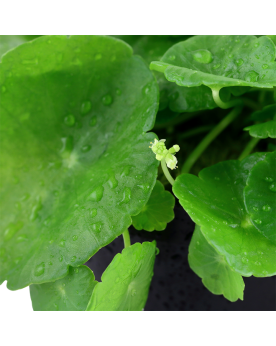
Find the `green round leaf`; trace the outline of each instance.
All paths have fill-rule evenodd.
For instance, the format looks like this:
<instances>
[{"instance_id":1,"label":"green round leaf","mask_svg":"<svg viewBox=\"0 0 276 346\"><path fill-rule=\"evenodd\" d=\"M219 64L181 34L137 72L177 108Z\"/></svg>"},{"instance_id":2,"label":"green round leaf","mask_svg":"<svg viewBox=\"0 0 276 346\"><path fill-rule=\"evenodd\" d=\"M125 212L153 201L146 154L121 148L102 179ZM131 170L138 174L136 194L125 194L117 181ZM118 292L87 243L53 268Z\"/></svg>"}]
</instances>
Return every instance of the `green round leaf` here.
<instances>
[{"instance_id":1,"label":"green round leaf","mask_svg":"<svg viewBox=\"0 0 276 346\"><path fill-rule=\"evenodd\" d=\"M144 242L143 244L137 243L126 248L122 252L122 254L117 254L112 261L103 274L101 278L102 282L98 284L94 290L90 301L87 307L87 311L141 311L144 307L147 300L149 288L153 274L153 269L154 265L156 248L155 243Z\"/></svg>"},{"instance_id":2,"label":"green round leaf","mask_svg":"<svg viewBox=\"0 0 276 346\"><path fill-rule=\"evenodd\" d=\"M244 128L245 131L249 131L249 133L252 137L261 138L268 138L268 137L272 138L276 138L276 120L272 120L261 124L258 124L246 127L247 128Z\"/></svg>"},{"instance_id":3,"label":"green round leaf","mask_svg":"<svg viewBox=\"0 0 276 346\"><path fill-rule=\"evenodd\" d=\"M153 126L158 105L158 86L152 74L140 57L132 56L132 50L128 45L114 38L98 36L73 36L69 38L62 36L46 36L20 46L3 56L0 66L0 109L1 115L0 134L0 145L2 152L0 156L1 183L0 188L1 203L0 260L0 283L7 279L9 289L18 289L33 283L42 283L56 280L65 276L69 267L81 265L102 247L108 244L131 225L131 215L138 214L148 199L155 184L158 164L148 147L150 142L156 137L153 133L145 133Z\"/></svg>"},{"instance_id":4,"label":"green round leaf","mask_svg":"<svg viewBox=\"0 0 276 346\"><path fill-rule=\"evenodd\" d=\"M97 283L93 273L87 266L81 266L77 268L70 267L69 274L62 279L56 281L43 284L31 285L30 288L30 293L34 312L35 311L84 311L86 308L92 293Z\"/></svg>"},{"instance_id":5,"label":"green round leaf","mask_svg":"<svg viewBox=\"0 0 276 346\"><path fill-rule=\"evenodd\" d=\"M188 261L191 268L198 276L202 278L202 281L205 287L214 294L219 295L223 294L224 297L232 302L236 301L239 299L243 300L243 292L245 287L242 276L234 271L225 260L224 256L221 256L207 241L203 235L198 225L197 224L189 247Z\"/></svg>"},{"instance_id":6,"label":"green round leaf","mask_svg":"<svg viewBox=\"0 0 276 346\"><path fill-rule=\"evenodd\" d=\"M148 201L141 211L138 215L132 217L133 226L138 230L155 231L161 231L165 229L168 223L174 219L174 213L173 211L175 203L175 198L170 192L166 191L162 183L156 180L156 184Z\"/></svg>"},{"instance_id":7,"label":"green round leaf","mask_svg":"<svg viewBox=\"0 0 276 346\"><path fill-rule=\"evenodd\" d=\"M228 264L237 272L244 276L248 276L252 275L260 277L270 276L276 274L276 246L262 234L258 230L250 221L250 216L247 212L244 203L243 192L249 172L256 163L265 159L266 155L258 153L249 156L241 161L225 161L204 169L199 173L199 177L189 174L183 174L178 176L173 187L173 191L183 207L189 214L193 221L201 227L201 230L208 243L214 247L219 254L224 256Z\"/></svg>"},{"instance_id":8,"label":"green round leaf","mask_svg":"<svg viewBox=\"0 0 276 346\"><path fill-rule=\"evenodd\" d=\"M254 36L221 36L203 35L190 38L183 42L178 43L169 49L162 58L160 62L151 62L151 69L158 71L163 72L167 80L174 82L179 86L190 87L197 87L203 85L207 86L213 89L219 89L223 87L243 86L258 87L273 87L276 83L276 64L275 59L276 51L275 46L271 40L264 36L257 38Z\"/></svg>"},{"instance_id":9,"label":"green round leaf","mask_svg":"<svg viewBox=\"0 0 276 346\"><path fill-rule=\"evenodd\" d=\"M268 239L276 245L276 151L267 155L264 160L257 163L252 169L249 174L244 191L244 197L246 209L250 216L251 221L258 230Z\"/></svg>"}]
</instances>

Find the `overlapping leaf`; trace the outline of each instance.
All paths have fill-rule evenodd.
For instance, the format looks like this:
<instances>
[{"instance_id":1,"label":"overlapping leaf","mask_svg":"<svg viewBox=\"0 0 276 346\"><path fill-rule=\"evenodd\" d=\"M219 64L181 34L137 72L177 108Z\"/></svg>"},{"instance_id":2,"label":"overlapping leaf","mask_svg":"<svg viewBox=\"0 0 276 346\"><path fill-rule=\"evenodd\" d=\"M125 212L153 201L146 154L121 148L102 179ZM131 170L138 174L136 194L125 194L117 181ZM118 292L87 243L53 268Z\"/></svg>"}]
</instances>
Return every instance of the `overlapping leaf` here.
<instances>
[{"instance_id":1,"label":"overlapping leaf","mask_svg":"<svg viewBox=\"0 0 276 346\"><path fill-rule=\"evenodd\" d=\"M183 207L189 214L195 223L199 225L204 236L210 245L214 247L219 254L224 256L228 264L236 271L244 276L248 276L252 275L260 277L276 275L276 248L275 244L265 237L250 221L250 216L247 212L244 203L243 192L250 170L260 161L265 160L266 154L257 153L247 157L242 161L225 161L204 169L199 173L199 177L189 174L183 174L178 176L173 187L173 191ZM270 232L276 232L275 226Z\"/></svg>"},{"instance_id":2,"label":"overlapping leaf","mask_svg":"<svg viewBox=\"0 0 276 346\"><path fill-rule=\"evenodd\" d=\"M156 136L145 132L152 128L158 106L158 87L152 74L140 57L133 56L129 46L114 38L97 36L49 37L45 36L16 48L4 56L0 65L0 77L1 151L0 160L1 178L0 283L7 279L9 289L18 289L33 283L43 283L64 277L70 265L77 266L83 263L97 251L122 233L131 223L131 215L138 214L147 201L156 181L158 163L148 150L148 143Z\"/></svg>"},{"instance_id":3,"label":"overlapping leaf","mask_svg":"<svg viewBox=\"0 0 276 346\"><path fill-rule=\"evenodd\" d=\"M252 137L261 138L268 138L268 137L272 138L276 138L276 118L275 116L275 120L270 121L260 124L252 125L245 128L243 129L250 132L249 133Z\"/></svg>"},{"instance_id":4,"label":"overlapping leaf","mask_svg":"<svg viewBox=\"0 0 276 346\"><path fill-rule=\"evenodd\" d=\"M249 174L244 191L244 197L246 209L250 216L251 221L260 232L268 239L276 245L276 152L267 154L267 155L263 161L258 162L252 169ZM275 258L276 260L276 253Z\"/></svg>"},{"instance_id":5,"label":"overlapping leaf","mask_svg":"<svg viewBox=\"0 0 276 346\"><path fill-rule=\"evenodd\" d=\"M151 69L158 71L163 72L167 80L175 83L180 86L187 87L194 87L207 86L212 89L219 90L224 87L239 87L238 94L242 93L241 87L273 87L276 83L276 77L275 46L269 37L264 36L257 38L254 36L205 36L203 35L190 38L171 47L165 54L159 62L157 61L151 63ZM194 91L198 94L205 94L201 88ZM231 88L231 93L236 94L235 89Z\"/></svg>"},{"instance_id":6,"label":"overlapping leaf","mask_svg":"<svg viewBox=\"0 0 276 346\"><path fill-rule=\"evenodd\" d=\"M62 279L53 282L41 284L33 285L30 286L30 293L32 301L33 310L38 311L84 311L86 308L97 282L92 271L87 266L81 266L77 268L70 267L68 275Z\"/></svg>"},{"instance_id":7,"label":"overlapping leaf","mask_svg":"<svg viewBox=\"0 0 276 346\"><path fill-rule=\"evenodd\" d=\"M147 300L149 288L153 274L153 269L154 265L156 248L155 243L144 242L143 244L137 243L124 249L121 254L117 254L112 261L103 274L101 278L102 282L97 284L87 308L88 311L141 311L144 307Z\"/></svg>"},{"instance_id":8,"label":"overlapping leaf","mask_svg":"<svg viewBox=\"0 0 276 346\"><path fill-rule=\"evenodd\" d=\"M132 217L133 226L138 230L155 231L153 230L161 231L165 229L168 223L174 219L174 214L173 210L175 203L175 198L170 192L166 191L162 183L156 180L156 184L147 203L138 215Z\"/></svg>"},{"instance_id":9,"label":"overlapping leaf","mask_svg":"<svg viewBox=\"0 0 276 346\"><path fill-rule=\"evenodd\" d=\"M202 278L203 285L214 294L220 295L222 294L227 299L233 302L239 299L243 300L244 283L241 275L237 273L229 266L224 257L217 253L217 251L207 242L198 225L197 224L189 247L189 252L188 259L190 267L196 274Z\"/></svg>"}]
</instances>

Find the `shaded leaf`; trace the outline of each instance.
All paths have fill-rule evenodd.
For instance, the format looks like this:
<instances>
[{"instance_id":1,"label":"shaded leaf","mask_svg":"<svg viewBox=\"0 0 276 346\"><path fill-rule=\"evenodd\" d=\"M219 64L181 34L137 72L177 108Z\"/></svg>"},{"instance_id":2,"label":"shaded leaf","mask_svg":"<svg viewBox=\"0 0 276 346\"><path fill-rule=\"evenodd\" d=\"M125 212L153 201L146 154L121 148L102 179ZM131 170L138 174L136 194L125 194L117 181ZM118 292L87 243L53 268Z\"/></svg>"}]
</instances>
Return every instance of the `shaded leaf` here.
<instances>
[{"instance_id":1,"label":"shaded leaf","mask_svg":"<svg viewBox=\"0 0 276 346\"><path fill-rule=\"evenodd\" d=\"M266 123L252 125L245 128L244 129L245 131L249 131L249 133L252 137L261 138L268 138L268 137L272 138L276 138L276 120L271 120L273 121L264 122Z\"/></svg>"},{"instance_id":2,"label":"shaded leaf","mask_svg":"<svg viewBox=\"0 0 276 346\"><path fill-rule=\"evenodd\" d=\"M144 307L146 303L150 284L153 274L153 270L155 258L155 251L156 249L155 242L145 242L141 244L137 243L126 248L122 252L122 254L117 254L112 261L103 274L101 278L102 282L97 284L87 308L88 311L141 311Z\"/></svg>"},{"instance_id":3,"label":"shaded leaf","mask_svg":"<svg viewBox=\"0 0 276 346\"><path fill-rule=\"evenodd\" d=\"M189 246L189 251L188 260L191 268L198 276L202 278L202 281L205 287L214 294L219 295L223 294L224 297L232 302L236 301L239 299L243 300L243 292L245 287L242 276L234 271L225 260L224 256L220 255L207 241L203 235L198 225L196 225L191 242Z\"/></svg>"},{"instance_id":4,"label":"shaded leaf","mask_svg":"<svg viewBox=\"0 0 276 346\"><path fill-rule=\"evenodd\" d=\"M276 104L272 104L265 107L261 110L256 111L251 114L250 119L254 121L262 121L271 120L275 117L276 113Z\"/></svg>"},{"instance_id":5,"label":"shaded leaf","mask_svg":"<svg viewBox=\"0 0 276 346\"><path fill-rule=\"evenodd\" d=\"M244 198L246 209L250 216L251 221L258 230L268 239L276 245L276 152L274 152L266 155L265 159L257 163L252 169L249 174L244 191ZM276 254L275 259L276 261Z\"/></svg>"},{"instance_id":6,"label":"shaded leaf","mask_svg":"<svg viewBox=\"0 0 276 346\"><path fill-rule=\"evenodd\" d=\"M156 184L147 203L138 215L132 217L133 226L138 230L155 231L161 231L165 229L168 223L174 219L174 212L175 198L170 192L166 191L162 183L156 180Z\"/></svg>"},{"instance_id":7,"label":"shaded leaf","mask_svg":"<svg viewBox=\"0 0 276 346\"><path fill-rule=\"evenodd\" d=\"M224 256L228 264L237 272L244 276L248 276L252 275L260 277L275 275L276 271L276 246L263 235L258 230L250 221L250 216L247 212L244 203L243 192L249 172L256 163L265 159L266 154L258 153L246 157L242 162L229 160L204 169L199 173L199 177L189 174L183 174L178 176L173 187L173 191L183 207L189 214L195 223L199 225L204 236L210 245L214 247L219 254Z\"/></svg>"},{"instance_id":8,"label":"shaded leaf","mask_svg":"<svg viewBox=\"0 0 276 346\"><path fill-rule=\"evenodd\" d=\"M0 145L2 152L0 156L1 183L0 188L1 203L0 260L0 282L8 279L8 289L18 289L33 283L42 283L59 279L66 275L69 265L77 266L85 262L102 247L108 244L131 225L131 215L138 214L148 199L155 184L158 164L148 148L149 142L157 136L146 132L153 126L158 104L158 86L152 74L141 58L132 55L132 49L123 42L110 37L94 36L46 36L20 46L3 56L0 66L0 111L1 115L0 134Z\"/></svg>"},{"instance_id":9,"label":"shaded leaf","mask_svg":"<svg viewBox=\"0 0 276 346\"><path fill-rule=\"evenodd\" d=\"M86 308L92 293L97 283L93 273L87 266L81 266L77 268L69 267L69 274L62 279L56 281L43 284L31 285L30 288L30 293L34 312L35 311L84 311Z\"/></svg>"}]
</instances>

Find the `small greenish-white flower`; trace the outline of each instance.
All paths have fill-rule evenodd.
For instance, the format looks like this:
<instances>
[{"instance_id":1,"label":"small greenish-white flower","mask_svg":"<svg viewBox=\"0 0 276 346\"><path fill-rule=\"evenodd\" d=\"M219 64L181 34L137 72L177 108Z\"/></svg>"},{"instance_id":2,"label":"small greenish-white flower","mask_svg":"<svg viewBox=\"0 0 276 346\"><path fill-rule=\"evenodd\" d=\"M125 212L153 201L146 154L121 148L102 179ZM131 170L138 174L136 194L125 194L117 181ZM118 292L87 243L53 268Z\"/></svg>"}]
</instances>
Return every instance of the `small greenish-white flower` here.
<instances>
[{"instance_id":1,"label":"small greenish-white flower","mask_svg":"<svg viewBox=\"0 0 276 346\"><path fill-rule=\"evenodd\" d=\"M174 156L180 149L181 148L177 145L173 145L168 151L165 145L165 139L163 139L159 140L155 139L153 144L151 141L152 146L148 147L156 154L156 159L160 161L165 158L166 165L171 169L173 169L177 168L176 163L177 165L177 160L175 156Z\"/></svg>"}]
</instances>

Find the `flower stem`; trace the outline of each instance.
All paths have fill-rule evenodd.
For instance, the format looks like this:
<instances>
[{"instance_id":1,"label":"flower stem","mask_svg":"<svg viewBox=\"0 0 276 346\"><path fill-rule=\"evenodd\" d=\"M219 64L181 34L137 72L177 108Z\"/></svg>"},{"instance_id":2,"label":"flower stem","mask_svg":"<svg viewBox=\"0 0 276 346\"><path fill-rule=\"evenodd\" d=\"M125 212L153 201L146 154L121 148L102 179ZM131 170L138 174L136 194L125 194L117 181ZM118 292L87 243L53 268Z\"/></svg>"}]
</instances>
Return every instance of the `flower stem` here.
<instances>
[{"instance_id":1,"label":"flower stem","mask_svg":"<svg viewBox=\"0 0 276 346\"><path fill-rule=\"evenodd\" d=\"M127 228L122 234L124 242L124 246L125 248L131 245L129 232Z\"/></svg>"},{"instance_id":2,"label":"flower stem","mask_svg":"<svg viewBox=\"0 0 276 346\"><path fill-rule=\"evenodd\" d=\"M163 170L164 174L169 182L170 182L171 185L173 185L175 181L172 177L166 165L165 159L162 159L161 162L161 166Z\"/></svg>"},{"instance_id":3,"label":"flower stem","mask_svg":"<svg viewBox=\"0 0 276 346\"><path fill-rule=\"evenodd\" d=\"M182 168L181 173L189 173L190 170L196 161L199 157L209 145L227 126L241 113L242 108L243 107L239 106L231 110L231 111L221 122L214 127L212 131L209 132L187 158Z\"/></svg>"},{"instance_id":4,"label":"flower stem","mask_svg":"<svg viewBox=\"0 0 276 346\"><path fill-rule=\"evenodd\" d=\"M240 155L238 159L238 160L242 160L251 153L251 152L260 140L260 138L252 138L248 143Z\"/></svg>"}]
</instances>

